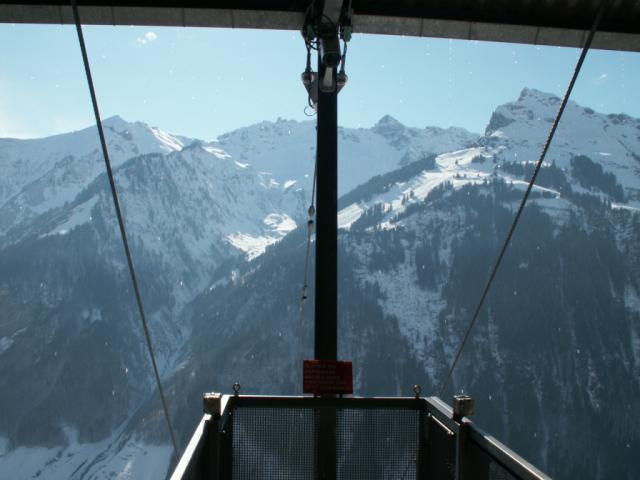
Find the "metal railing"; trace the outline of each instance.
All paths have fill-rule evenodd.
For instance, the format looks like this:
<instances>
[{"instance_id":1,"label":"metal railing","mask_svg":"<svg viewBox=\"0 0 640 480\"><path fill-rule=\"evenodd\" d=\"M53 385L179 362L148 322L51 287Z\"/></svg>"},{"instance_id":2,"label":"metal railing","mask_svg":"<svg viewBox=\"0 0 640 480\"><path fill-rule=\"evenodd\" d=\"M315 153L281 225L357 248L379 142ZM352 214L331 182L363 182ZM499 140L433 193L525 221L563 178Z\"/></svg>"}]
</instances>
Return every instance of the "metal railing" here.
<instances>
[{"instance_id":1,"label":"metal railing","mask_svg":"<svg viewBox=\"0 0 640 480\"><path fill-rule=\"evenodd\" d=\"M549 478L494 438L484 433L467 419L454 416L452 409L437 397L419 398L335 398L248 396L226 396L207 394L204 398L204 415L170 480L229 479L345 480L472 479L486 480L505 479L541 480Z\"/></svg>"}]
</instances>

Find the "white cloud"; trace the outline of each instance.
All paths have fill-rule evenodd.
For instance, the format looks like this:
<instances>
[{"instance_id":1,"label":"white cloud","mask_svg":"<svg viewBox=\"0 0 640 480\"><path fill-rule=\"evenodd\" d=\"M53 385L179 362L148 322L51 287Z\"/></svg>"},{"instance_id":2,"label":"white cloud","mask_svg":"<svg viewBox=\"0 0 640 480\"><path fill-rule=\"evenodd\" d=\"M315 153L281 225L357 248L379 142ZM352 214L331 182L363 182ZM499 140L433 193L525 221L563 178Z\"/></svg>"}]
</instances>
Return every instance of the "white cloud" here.
<instances>
[{"instance_id":1,"label":"white cloud","mask_svg":"<svg viewBox=\"0 0 640 480\"><path fill-rule=\"evenodd\" d=\"M150 31L146 33L141 37L136 38L135 43L136 45L140 47L152 42L156 40L158 37L156 33L152 31Z\"/></svg>"},{"instance_id":2,"label":"white cloud","mask_svg":"<svg viewBox=\"0 0 640 480\"><path fill-rule=\"evenodd\" d=\"M606 81L608 77L608 73L602 73L602 74L597 77L596 76L595 83L597 84L601 84Z\"/></svg>"}]
</instances>

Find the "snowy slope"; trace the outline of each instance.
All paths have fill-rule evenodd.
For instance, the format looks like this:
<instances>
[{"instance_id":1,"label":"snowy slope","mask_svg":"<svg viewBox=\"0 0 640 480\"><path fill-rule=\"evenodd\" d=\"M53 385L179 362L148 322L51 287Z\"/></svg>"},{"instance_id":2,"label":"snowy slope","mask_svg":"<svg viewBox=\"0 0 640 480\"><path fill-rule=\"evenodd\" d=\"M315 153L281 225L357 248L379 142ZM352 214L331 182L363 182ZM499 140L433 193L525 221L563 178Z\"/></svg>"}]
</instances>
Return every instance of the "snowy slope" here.
<instances>
[{"instance_id":1,"label":"snowy slope","mask_svg":"<svg viewBox=\"0 0 640 480\"><path fill-rule=\"evenodd\" d=\"M456 150L471 145L478 139L478 135L459 128L442 129L437 127L415 128L405 126L387 114L371 129L340 128L338 140L339 160L339 192L344 194L375 175L388 172L430 154ZM315 154L315 121L299 122L279 119L276 123L264 122L228 133L218 139L219 146L241 161L250 163L256 170L271 172L276 180L283 183L292 179L305 187L311 184Z\"/></svg>"},{"instance_id":2,"label":"snowy slope","mask_svg":"<svg viewBox=\"0 0 640 480\"><path fill-rule=\"evenodd\" d=\"M165 478L172 454L171 447L164 445L149 445L140 440L132 439L119 444L120 432L116 432L113 436L100 442L85 444L74 442L65 447L18 448L6 453L6 439L0 438L0 477L10 479L28 479L43 478L49 480L77 480L89 478L97 480L104 480L116 478L120 480L153 480ZM99 462L106 457L110 458L108 462Z\"/></svg>"},{"instance_id":3,"label":"snowy slope","mask_svg":"<svg viewBox=\"0 0 640 480\"><path fill-rule=\"evenodd\" d=\"M343 206L338 215L339 227L348 231L360 220L373 219L364 223L366 231L413 232L420 238L433 229L432 224L444 225L437 235L443 239L437 256L442 268L451 268L451 250L465 222L464 218L456 219L456 212L451 210L448 216L437 210L429 212L429 195L437 188L449 188L455 191L472 184L490 192L488 185L501 181L518 193L510 199L510 208L515 209L528 183L528 178L513 174L504 164L526 164L537 160L559 104L559 99L552 95L525 88L517 101L498 107L492 117L485 134L473 147L437 155L433 166L401 181L378 181L363 185L361 199ZM640 120L623 115L605 115L570 102L546 159L543 170L555 164L567 180L569 191L553 186L534 185L532 201L560 226L566 225L571 215L585 215L572 194L590 194L605 201L612 215L619 209L640 214ZM431 377L437 369L437 362L431 354L437 337L438 318L445 309L442 288L425 289L419 287L409 245L406 261L390 271L362 269L359 273L362 285L377 284L382 292L380 304L385 314L397 318L400 331L406 338L414 355L420 360ZM623 188L627 198L619 203L602 191L583 187L576 179L570 160L579 155L586 155L614 176ZM352 251L362 265L367 265L375 255L375 249L365 243ZM629 244L628 230L622 229L619 244Z\"/></svg>"},{"instance_id":4,"label":"snowy slope","mask_svg":"<svg viewBox=\"0 0 640 480\"><path fill-rule=\"evenodd\" d=\"M260 173L238 161L216 146L191 141L200 148L185 148L186 139L176 137L139 122L131 124L116 116L104 122L113 169L117 169L131 158L154 153L161 155L148 168L147 176L161 175L156 182L168 181L178 194L174 195L191 213L166 202L166 192L157 191L155 199L142 190L137 192L145 197L137 201L133 198L123 198L123 204L131 214L164 203L173 210L172 220L188 219L202 212L206 216L198 221L206 230L201 238L188 242L190 254L199 256L204 253L202 244L203 238L222 234L231 245L253 257L295 227L294 217L299 213L296 197L300 189L295 184L281 185L266 173ZM50 233L63 232L89 221L94 197L84 199L81 203L74 201L84 188L98 177L103 178L104 166L94 127L82 131L39 140L0 140L0 157L6 164L9 175L3 178L8 186L4 191L11 193L0 206L0 238L28 226L39 216L69 204L73 204L61 224L53 226ZM159 230L167 226L166 222L158 224L148 221L148 216L143 214L127 219L135 226L134 231L147 233L147 246L152 250ZM124 197L131 195L129 179L125 177L117 184ZM217 219L211 222L212 211L198 206L215 204ZM138 225L143 217L147 219L146 225ZM127 165L126 171L133 171L133 166ZM162 173L151 171L157 167Z\"/></svg>"},{"instance_id":5,"label":"snowy slope","mask_svg":"<svg viewBox=\"0 0 640 480\"><path fill-rule=\"evenodd\" d=\"M0 435L5 437L0 455L0 478L22 478L50 474L55 478L155 478L163 477L169 462L168 449L136 438L142 431L128 425L130 418L155 390L134 303L101 152L90 141L96 130L89 129L71 134L33 141L1 141L0 150L8 171L19 178L7 183L12 189L10 198L0 206L0 381L2 385ZM294 183L281 184L269 175L235 159L215 145L172 136L141 123L129 124L117 118L105 122L116 182L161 375L171 375L180 359L182 346L191 331L182 311L185 304L206 287L214 269L227 260L255 257L292 230L304 212L304 192ZM56 412L34 428L32 411L43 402ZM125 428L117 439L111 434L118 428ZM99 396L100 409L94 408Z\"/></svg>"},{"instance_id":6,"label":"snowy slope","mask_svg":"<svg viewBox=\"0 0 640 480\"><path fill-rule=\"evenodd\" d=\"M96 168L103 168L99 139L96 127L92 126L79 131L34 140L0 139L0 166L3 172L0 204L4 204L14 193L53 169L58 162L71 155L80 158L97 154ZM134 156L149 153L167 153L181 150L188 139L173 136L155 127L150 127L141 122L129 123L117 115L104 120L103 125L111 160L114 167L119 165L125 160Z\"/></svg>"},{"instance_id":7,"label":"snowy slope","mask_svg":"<svg viewBox=\"0 0 640 480\"><path fill-rule=\"evenodd\" d=\"M615 174L621 185L630 191L635 199L640 200L640 119L636 119L624 114L602 114L569 100L547 156L547 162L555 161L560 168L568 168L572 155L586 155L602 165L605 170ZM511 161L533 161L537 160L560 104L559 97L532 89L524 88L517 101L500 106L494 113L485 133L485 142L493 148L492 152L501 155L503 159Z\"/></svg>"},{"instance_id":8,"label":"snowy slope","mask_svg":"<svg viewBox=\"0 0 640 480\"><path fill-rule=\"evenodd\" d=\"M80 131L34 140L0 139L0 170L4 173L0 179L0 235L18 223L25 222L46 211L72 201L78 193L105 169L96 127L90 127ZM129 123L116 116L105 120L103 125L112 166L116 168L131 157L151 153L168 153L181 150L188 139L175 137L154 127L150 127L141 122Z\"/></svg>"},{"instance_id":9,"label":"snowy slope","mask_svg":"<svg viewBox=\"0 0 640 480\"><path fill-rule=\"evenodd\" d=\"M367 210L378 204L383 204L388 211L387 218L391 218L405 210L407 206L424 200L431 190L445 182L451 182L456 189L467 184L481 183L493 178L501 178L524 190L528 184L527 180L500 169L502 162L529 163L537 161L548 135L560 101L556 96L525 88L517 101L499 106L493 114L484 136L479 139L476 146L462 150L444 153L436 157L436 169L424 171L409 180L396 184L383 193L378 194L366 201L347 205L339 214L339 226L346 229ZM585 155L603 167L604 171L612 173L627 195L627 201L623 203L612 202L612 208L623 208L640 212L640 120L624 115L604 115L569 101L545 161L545 165L555 164L567 174L575 191L586 192L572 176L571 159L579 155ZM546 201L545 206L550 210L566 210L567 204L562 199L559 191L535 184L534 191L549 193L557 201Z\"/></svg>"},{"instance_id":10,"label":"snowy slope","mask_svg":"<svg viewBox=\"0 0 640 480\"><path fill-rule=\"evenodd\" d=\"M248 167L233 160L229 155L196 142L192 146L166 156L152 156L130 160L121 170L118 182L129 230L140 239L147 251L161 253L172 234L177 242L175 251L163 252L171 258L189 257L207 265L207 259L218 257L228 244L252 257L261 253L266 246L278 240L296 226L295 220L303 213L302 192L294 187L287 188ZM243 237L248 243L238 239Z\"/></svg>"}]
</instances>

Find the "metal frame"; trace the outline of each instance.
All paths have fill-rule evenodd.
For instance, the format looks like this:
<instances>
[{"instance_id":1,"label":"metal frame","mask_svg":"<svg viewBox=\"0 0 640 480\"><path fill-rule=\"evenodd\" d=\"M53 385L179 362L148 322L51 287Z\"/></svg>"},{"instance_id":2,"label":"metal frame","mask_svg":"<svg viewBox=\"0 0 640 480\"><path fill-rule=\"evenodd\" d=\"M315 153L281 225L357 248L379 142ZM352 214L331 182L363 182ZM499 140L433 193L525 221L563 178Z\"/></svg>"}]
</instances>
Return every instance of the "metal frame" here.
<instances>
[{"instance_id":1,"label":"metal frame","mask_svg":"<svg viewBox=\"0 0 640 480\"><path fill-rule=\"evenodd\" d=\"M494 462L516 479L529 480L549 480L550 478L493 437L485 433L466 418L455 422L452 409L438 397L417 398L377 397L372 398L350 397L339 398L284 396L218 396L219 413L210 412L205 414L170 480L190 480L203 478L232 479L233 414L236 409L257 407L290 409L294 408L339 410L343 409L406 409L420 412L419 438L421 453L416 465L417 479L466 479L482 480L491 478L488 466L489 461ZM456 466L451 469L449 463Z\"/></svg>"},{"instance_id":2,"label":"metal frame","mask_svg":"<svg viewBox=\"0 0 640 480\"><path fill-rule=\"evenodd\" d=\"M195 480L205 478L214 479L218 477L217 473L219 465L219 424L220 416L224 409L221 394L205 394L203 398L203 405L204 415L196 428L175 469L171 478L176 478L184 480Z\"/></svg>"},{"instance_id":3,"label":"metal frame","mask_svg":"<svg viewBox=\"0 0 640 480\"><path fill-rule=\"evenodd\" d=\"M397 0L377 1L353 0L353 31L360 33L386 34L576 47L580 47L590 26L598 2L594 0L551 0L544 2L519 1L503 2L479 2L471 0L448 2ZM302 24L307 1L280 1L258 2L250 0L222 1L169 1L155 2L138 0L125 2L95 1L79 1L83 23L97 25L135 25L277 29L298 30ZM593 48L628 51L640 51L640 3L633 0L623 0L610 3L601 31L594 39ZM19 2L6 2L0 6L0 23L17 23L72 24L73 18L67 1Z\"/></svg>"},{"instance_id":4,"label":"metal frame","mask_svg":"<svg viewBox=\"0 0 640 480\"><path fill-rule=\"evenodd\" d=\"M205 457L203 451L208 444L210 439L213 438L212 432L217 431L217 417L213 417L209 414L205 414L196 428L179 462L175 468L171 478L177 478L185 480L194 480L206 477L203 470ZM201 461L192 461L197 458Z\"/></svg>"},{"instance_id":5,"label":"metal frame","mask_svg":"<svg viewBox=\"0 0 640 480\"><path fill-rule=\"evenodd\" d=\"M473 425L469 430L470 434L469 439L475 446L483 451L495 461L507 470L514 476L518 478L524 478L545 479L549 477L493 437L487 434L480 428ZM465 424L472 424L468 420L464 420Z\"/></svg>"}]
</instances>

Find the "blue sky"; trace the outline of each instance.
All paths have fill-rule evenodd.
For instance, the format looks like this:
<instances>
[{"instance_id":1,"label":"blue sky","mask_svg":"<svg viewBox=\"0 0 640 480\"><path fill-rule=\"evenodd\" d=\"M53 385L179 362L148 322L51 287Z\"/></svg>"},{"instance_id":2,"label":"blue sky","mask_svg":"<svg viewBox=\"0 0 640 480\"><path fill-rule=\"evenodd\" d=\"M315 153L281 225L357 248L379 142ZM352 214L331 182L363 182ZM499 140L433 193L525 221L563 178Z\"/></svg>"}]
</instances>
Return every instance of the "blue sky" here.
<instances>
[{"instance_id":1,"label":"blue sky","mask_svg":"<svg viewBox=\"0 0 640 480\"><path fill-rule=\"evenodd\" d=\"M117 113L127 120L140 120L168 131L209 140L232 129L279 117L305 120L306 95L299 78L305 64L305 48L298 32L183 28L87 26L85 35L103 119ZM348 85L340 95L340 124L351 127L370 127L386 113L411 126L459 126L481 133L496 106L515 99L524 86L563 95L579 53L577 49L424 38L355 35L349 46L347 61ZM74 26L0 25L0 136L39 137L82 128L92 123L93 116ZM607 113L624 112L640 118L640 94L635 86L640 76L640 53L592 51L588 57L572 98L582 104Z\"/></svg>"}]
</instances>

